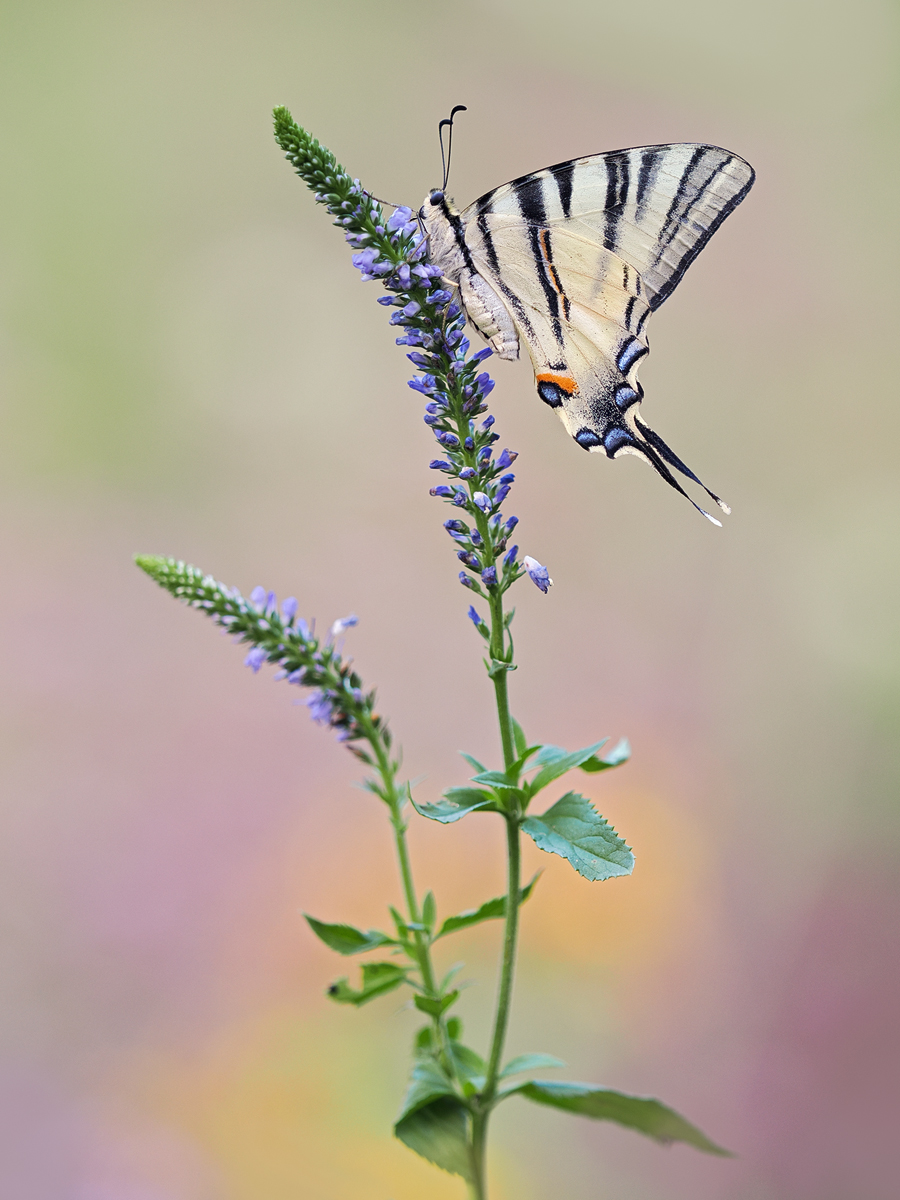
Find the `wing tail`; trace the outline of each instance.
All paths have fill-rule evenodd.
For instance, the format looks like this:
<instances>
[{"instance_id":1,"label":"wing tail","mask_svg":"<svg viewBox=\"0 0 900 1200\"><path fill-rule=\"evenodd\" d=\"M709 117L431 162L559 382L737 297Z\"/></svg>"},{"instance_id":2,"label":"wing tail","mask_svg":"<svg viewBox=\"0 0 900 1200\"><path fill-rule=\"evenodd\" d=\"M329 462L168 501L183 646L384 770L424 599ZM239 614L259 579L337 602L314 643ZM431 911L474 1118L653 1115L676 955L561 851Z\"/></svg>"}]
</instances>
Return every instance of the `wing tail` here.
<instances>
[{"instance_id":1,"label":"wing tail","mask_svg":"<svg viewBox=\"0 0 900 1200\"><path fill-rule=\"evenodd\" d=\"M670 471L660 455L649 440L644 440L639 443L639 454L644 457L663 479L667 483L683 496L705 517L716 526L721 527L721 522L695 502Z\"/></svg>"},{"instance_id":2,"label":"wing tail","mask_svg":"<svg viewBox=\"0 0 900 1200\"><path fill-rule=\"evenodd\" d=\"M696 483L705 491L721 510L728 514L732 513L730 507L717 495L709 489L689 467L673 452L659 435L649 427L639 414L635 413L635 423L646 442L657 451L662 458L682 474Z\"/></svg>"}]
</instances>

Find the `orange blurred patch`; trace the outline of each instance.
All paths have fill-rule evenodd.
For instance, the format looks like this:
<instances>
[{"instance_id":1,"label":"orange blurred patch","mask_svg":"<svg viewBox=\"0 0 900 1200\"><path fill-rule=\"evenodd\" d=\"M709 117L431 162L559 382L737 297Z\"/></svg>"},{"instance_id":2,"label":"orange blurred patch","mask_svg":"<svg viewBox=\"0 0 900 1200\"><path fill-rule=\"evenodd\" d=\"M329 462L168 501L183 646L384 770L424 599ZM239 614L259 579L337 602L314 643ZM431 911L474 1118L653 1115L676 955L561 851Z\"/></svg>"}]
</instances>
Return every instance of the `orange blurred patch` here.
<instances>
[{"instance_id":1,"label":"orange blurred patch","mask_svg":"<svg viewBox=\"0 0 900 1200\"><path fill-rule=\"evenodd\" d=\"M565 860L540 852L525 838L524 867L526 874L542 868L545 872L530 903L523 910L523 949L549 958L606 967L648 966L668 955L679 939L679 927L690 925L693 932L705 909L701 899L707 885L709 855L698 825L661 798L640 792L616 797L617 820L604 813L635 852L635 868L632 876L594 883L579 876Z\"/></svg>"}]
</instances>

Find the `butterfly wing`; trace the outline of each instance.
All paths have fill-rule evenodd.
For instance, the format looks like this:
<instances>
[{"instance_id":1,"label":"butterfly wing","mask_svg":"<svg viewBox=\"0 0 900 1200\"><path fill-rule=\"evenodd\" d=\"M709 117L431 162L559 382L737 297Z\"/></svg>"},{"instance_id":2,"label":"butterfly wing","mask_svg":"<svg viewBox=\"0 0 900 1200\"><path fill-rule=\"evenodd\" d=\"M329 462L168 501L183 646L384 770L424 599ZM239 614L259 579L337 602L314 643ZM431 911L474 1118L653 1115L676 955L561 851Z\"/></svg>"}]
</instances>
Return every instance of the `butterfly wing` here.
<instances>
[{"instance_id":1,"label":"butterfly wing","mask_svg":"<svg viewBox=\"0 0 900 1200\"><path fill-rule=\"evenodd\" d=\"M646 320L676 288L687 268L725 218L747 194L755 177L751 167L737 156L713 146L680 144L624 150L573 160L515 180L482 197L461 214L472 264L502 299L533 360L539 396L558 411L571 435L587 450L603 450L611 457L630 452L644 458L673 486L682 491L668 465L700 483L641 418L637 409L643 394L636 377L639 363L648 350Z\"/></svg>"}]
</instances>

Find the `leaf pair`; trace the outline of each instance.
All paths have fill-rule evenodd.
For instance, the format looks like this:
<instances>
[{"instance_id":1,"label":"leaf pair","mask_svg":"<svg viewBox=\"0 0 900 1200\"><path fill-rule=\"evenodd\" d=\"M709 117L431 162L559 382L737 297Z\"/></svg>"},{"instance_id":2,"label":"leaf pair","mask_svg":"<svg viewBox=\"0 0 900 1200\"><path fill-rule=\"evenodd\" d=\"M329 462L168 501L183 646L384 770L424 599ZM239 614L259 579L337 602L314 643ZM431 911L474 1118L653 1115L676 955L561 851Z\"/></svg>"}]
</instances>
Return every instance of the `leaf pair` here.
<instances>
[{"instance_id":1,"label":"leaf pair","mask_svg":"<svg viewBox=\"0 0 900 1200\"><path fill-rule=\"evenodd\" d=\"M646 1135L663 1144L682 1142L710 1154L730 1157L730 1152L716 1145L695 1126L656 1099L634 1096L584 1083L529 1080L501 1090L500 1099L517 1094L535 1102L594 1119L609 1120ZM413 1071L413 1078L395 1128L395 1135L417 1153L443 1169L471 1181L472 1173L468 1136L469 1120L468 1108L433 1059L419 1061ZM510 1074L518 1062L536 1059L528 1069L558 1062L539 1055L526 1055L510 1063L503 1074Z\"/></svg>"},{"instance_id":2,"label":"leaf pair","mask_svg":"<svg viewBox=\"0 0 900 1200\"><path fill-rule=\"evenodd\" d=\"M518 809L523 812L535 795L571 769L579 768L591 774L612 768L626 761L630 755L630 745L623 738L609 754L602 758L596 755L608 739L574 752L550 745L527 745L520 727L514 722L518 759L505 771L490 771L470 755L462 755L477 771L470 781L481 786L451 788L446 790L438 801L421 805L415 801L409 789L409 799L420 815L443 824L454 823L474 811L501 812ZM520 779L523 773L533 769L537 772L530 781Z\"/></svg>"}]
</instances>

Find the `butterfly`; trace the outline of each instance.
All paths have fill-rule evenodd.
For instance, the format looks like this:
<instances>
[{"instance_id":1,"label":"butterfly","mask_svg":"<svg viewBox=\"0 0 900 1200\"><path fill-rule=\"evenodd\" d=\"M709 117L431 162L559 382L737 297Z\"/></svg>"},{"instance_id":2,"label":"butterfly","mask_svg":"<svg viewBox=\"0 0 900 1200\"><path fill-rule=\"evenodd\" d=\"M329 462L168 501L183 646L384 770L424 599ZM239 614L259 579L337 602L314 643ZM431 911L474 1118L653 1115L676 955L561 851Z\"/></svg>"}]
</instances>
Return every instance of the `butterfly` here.
<instances>
[{"instance_id":1,"label":"butterfly","mask_svg":"<svg viewBox=\"0 0 900 1200\"><path fill-rule=\"evenodd\" d=\"M638 409L644 394L636 373L649 348L646 328L650 315L672 294L689 266L722 222L745 198L756 178L748 162L726 150L705 144L670 144L611 151L568 161L522 176L489 192L459 212L440 188L430 192L418 214L428 240L429 257L456 289L469 320L502 359L518 359L523 341L532 359L538 396L559 414L567 430L582 448L616 458L629 453L647 461L669 484L694 503L669 468L698 483L725 513L730 511L644 421ZM715 525L721 522L694 504Z\"/></svg>"}]
</instances>

